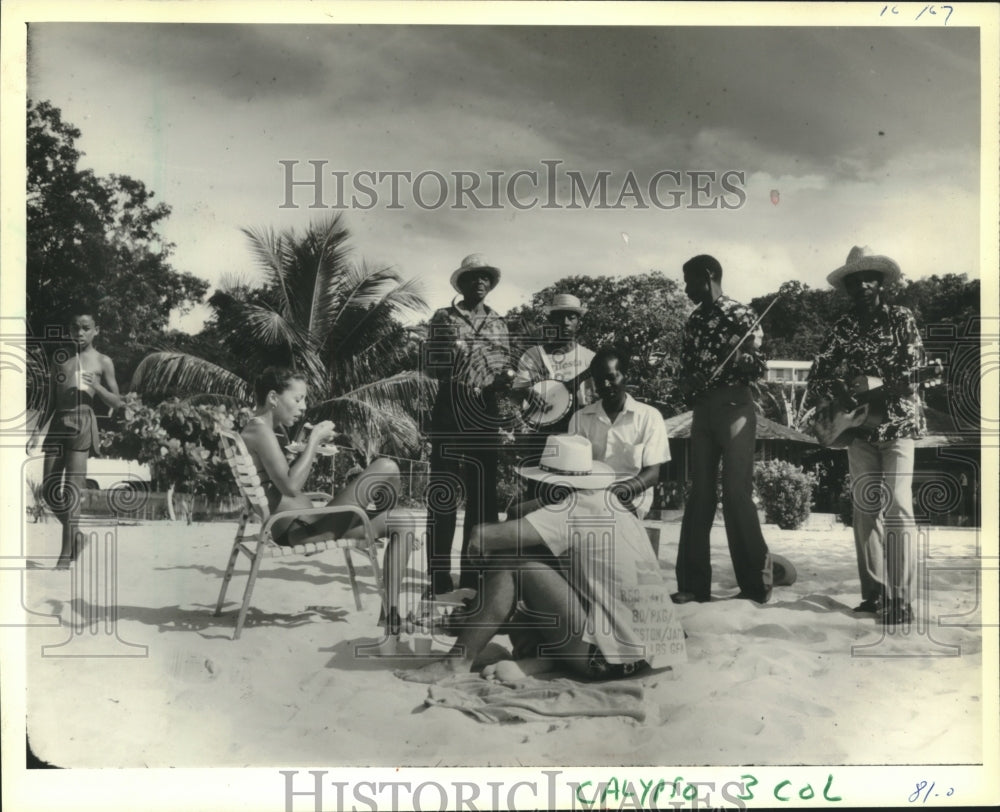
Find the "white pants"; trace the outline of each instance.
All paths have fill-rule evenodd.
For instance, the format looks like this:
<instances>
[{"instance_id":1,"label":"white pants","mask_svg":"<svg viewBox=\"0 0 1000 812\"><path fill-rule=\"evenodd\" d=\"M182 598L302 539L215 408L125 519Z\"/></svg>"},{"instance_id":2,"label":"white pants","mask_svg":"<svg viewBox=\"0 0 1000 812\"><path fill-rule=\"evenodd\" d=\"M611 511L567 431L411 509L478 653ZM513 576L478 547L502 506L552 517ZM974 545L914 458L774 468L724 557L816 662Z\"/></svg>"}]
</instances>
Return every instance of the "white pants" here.
<instances>
[{"instance_id":1,"label":"white pants","mask_svg":"<svg viewBox=\"0 0 1000 812\"><path fill-rule=\"evenodd\" d=\"M849 467L852 482L853 526L863 600L876 600L884 592L887 597L909 603L914 597L916 562L914 555L916 528L913 513L912 490L914 455L914 441L909 438L871 443L858 439L847 447Z\"/></svg>"}]
</instances>

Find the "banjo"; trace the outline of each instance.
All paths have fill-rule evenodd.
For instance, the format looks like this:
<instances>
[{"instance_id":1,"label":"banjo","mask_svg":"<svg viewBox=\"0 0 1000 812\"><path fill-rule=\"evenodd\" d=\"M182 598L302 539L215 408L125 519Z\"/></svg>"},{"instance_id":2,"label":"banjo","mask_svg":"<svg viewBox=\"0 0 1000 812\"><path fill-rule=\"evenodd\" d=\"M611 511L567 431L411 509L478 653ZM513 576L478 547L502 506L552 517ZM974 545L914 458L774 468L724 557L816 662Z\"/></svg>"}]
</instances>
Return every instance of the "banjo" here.
<instances>
[{"instance_id":1,"label":"banjo","mask_svg":"<svg viewBox=\"0 0 1000 812\"><path fill-rule=\"evenodd\" d=\"M908 393L910 383L894 386L884 385L881 379L860 375L846 383L840 382L833 400L819 406L812 427L812 432L823 446L831 448L844 448L865 431L876 427L886 419L886 401L890 397ZM912 382L928 386L938 385L941 381L942 365L939 360L935 360L917 369L911 378Z\"/></svg>"},{"instance_id":2,"label":"banjo","mask_svg":"<svg viewBox=\"0 0 1000 812\"><path fill-rule=\"evenodd\" d=\"M522 406L522 419L531 427L537 430L549 428L557 424L575 411L578 399L576 391L581 383L590 377L589 369L568 381L549 379L540 380L527 389Z\"/></svg>"}]
</instances>

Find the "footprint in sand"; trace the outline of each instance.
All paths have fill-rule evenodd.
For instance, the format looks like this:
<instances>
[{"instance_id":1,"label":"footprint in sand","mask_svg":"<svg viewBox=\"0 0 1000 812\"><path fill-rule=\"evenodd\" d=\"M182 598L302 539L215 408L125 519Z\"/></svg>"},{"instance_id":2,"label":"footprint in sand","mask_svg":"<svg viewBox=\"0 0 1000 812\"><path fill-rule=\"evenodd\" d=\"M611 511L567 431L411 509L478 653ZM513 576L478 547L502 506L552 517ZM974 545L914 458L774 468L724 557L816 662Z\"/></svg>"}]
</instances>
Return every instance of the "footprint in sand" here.
<instances>
[{"instance_id":1,"label":"footprint in sand","mask_svg":"<svg viewBox=\"0 0 1000 812\"><path fill-rule=\"evenodd\" d=\"M198 682L215 679L218 675L218 668L212 659L192 653L178 653L174 658L171 671L175 677L186 682Z\"/></svg>"},{"instance_id":2,"label":"footprint in sand","mask_svg":"<svg viewBox=\"0 0 1000 812\"><path fill-rule=\"evenodd\" d=\"M765 638L783 640L793 640L810 643L817 643L826 641L828 636L824 632L803 627L791 628L778 624L760 624L746 630L746 634Z\"/></svg>"},{"instance_id":3,"label":"footprint in sand","mask_svg":"<svg viewBox=\"0 0 1000 812\"><path fill-rule=\"evenodd\" d=\"M781 697L781 704L783 711L791 717L798 718L806 718L819 717L828 718L836 715L834 710L826 706L807 700L797 698L787 694Z\"/></svg>"}]
</instances>

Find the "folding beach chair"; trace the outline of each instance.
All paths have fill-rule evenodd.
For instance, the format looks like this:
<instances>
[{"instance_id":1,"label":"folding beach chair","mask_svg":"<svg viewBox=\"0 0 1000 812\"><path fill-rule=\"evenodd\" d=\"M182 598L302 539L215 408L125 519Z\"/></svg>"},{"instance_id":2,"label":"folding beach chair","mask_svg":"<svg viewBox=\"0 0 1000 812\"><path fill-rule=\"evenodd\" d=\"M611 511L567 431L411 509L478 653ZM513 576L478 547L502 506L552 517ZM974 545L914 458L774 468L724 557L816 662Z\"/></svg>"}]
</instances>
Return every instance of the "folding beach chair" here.
<instances>
[{"instance_id":1,"label":"folding beach chair","mask_svg":"<svg viewBox=\"0 0 1000 812\"><path fill-rule=\"evenodd\" d=\"M234 432L218 428L221 444L244 500L244 506L226 570L214 616L220 616L228 586L241 553L250 560L250 570L235 628L234 640L239 638L248 612L252 591L263 558L289 559L295 556L310 555L333 548L342 548L357 609L363 608L351 552L355 548L367 556L373 570L375 583L384 609L385 603L385 589L376 551L381 544L375 537L367 514L360 507L351 505L325 506L330 495L321 493L306 493L308 497L324 506L271 514L258 473L242 438ZM350 513L359 516L365 532L364 539L319 538L296 546L283 546L275 543L270 529L277 518L315 516ZM262 523L257 534L246 534L246 527L253 515Z\"/></svg>"}]
</instances>

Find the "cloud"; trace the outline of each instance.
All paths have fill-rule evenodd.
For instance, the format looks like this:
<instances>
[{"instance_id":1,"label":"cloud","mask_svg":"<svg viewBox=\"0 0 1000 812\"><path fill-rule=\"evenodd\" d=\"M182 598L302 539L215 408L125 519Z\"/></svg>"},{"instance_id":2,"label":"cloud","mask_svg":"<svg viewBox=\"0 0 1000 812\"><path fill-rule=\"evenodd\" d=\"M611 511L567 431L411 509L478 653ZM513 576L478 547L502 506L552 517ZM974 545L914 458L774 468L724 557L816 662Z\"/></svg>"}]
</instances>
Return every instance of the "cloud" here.
<instances>
[{"instance_id":1,"label":"cloud","mask_svg":"<svg viewBox=\"0 0 1000 812\"><path fill-rule=\"evenodd\" d=\"M481 211L385 207L346 212L357 255L426 279L435 306L451 300L447 277L463 255L479 250L497 259L506 273L493 298L502 310L568 273L642 273L655 266L671 273L693 254L708 250L723 259L732 294L750 299L793 277L818 286L854 242L867 242L898 257L909 275L952 269L978 274L979 42L975 28L894 28L182 25L48 23L31 27L30 94L52 100L81 131L86 166L137 176L174 208L164 235L176 244L175 266L216 282L223 273L252 269L241 226L301 227L324 210L282 208L285 182L279 160L325 160L329 171L473 172L539 170L546 159L561 160L559 195L567 194L566 171L578 171L587 183L608 170L612 197L630 170L643 186L657 170L744 171L747 200L737 211L579 210ZM772 188L781 192L777 207L769 201Z\"/></svg>"}]
</instances>

